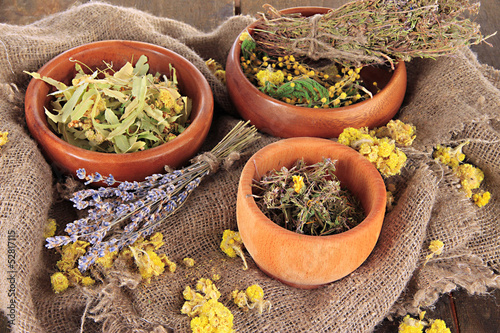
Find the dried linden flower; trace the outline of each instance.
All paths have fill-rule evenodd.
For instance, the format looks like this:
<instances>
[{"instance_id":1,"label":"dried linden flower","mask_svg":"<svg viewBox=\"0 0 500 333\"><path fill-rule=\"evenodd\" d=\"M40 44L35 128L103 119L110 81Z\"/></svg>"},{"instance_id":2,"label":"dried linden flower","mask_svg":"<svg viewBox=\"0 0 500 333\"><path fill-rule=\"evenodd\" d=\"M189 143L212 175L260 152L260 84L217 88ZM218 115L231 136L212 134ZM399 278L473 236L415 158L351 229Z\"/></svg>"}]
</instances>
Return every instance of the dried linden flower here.
<instances>
[{"instance_id":1,"label":"dried linden flower","mask_svg":"<svg viewBox=\"0 0 500 333\"><path fill-rule=\"evenodd\" d=\"M243 261L244 265L244 270L248 269L248 266L242 250L243 244L242 240L240 236L239 232L230 230L224 230L222 240L220 246L221 250L227 255L232 258L236 257L237 255L241 257Z\"/></svg>"}]
</instances>

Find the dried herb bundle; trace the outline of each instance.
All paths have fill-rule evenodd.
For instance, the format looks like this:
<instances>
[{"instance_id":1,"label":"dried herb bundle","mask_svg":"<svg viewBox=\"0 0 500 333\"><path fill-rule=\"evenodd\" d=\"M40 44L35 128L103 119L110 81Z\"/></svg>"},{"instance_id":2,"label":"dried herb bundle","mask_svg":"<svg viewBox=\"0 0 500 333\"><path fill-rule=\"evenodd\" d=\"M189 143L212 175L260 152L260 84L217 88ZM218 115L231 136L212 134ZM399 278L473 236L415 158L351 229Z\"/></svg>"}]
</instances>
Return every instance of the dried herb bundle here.
<instances>
[{"instance_id":1,"label":"dried herb bundle","mask_svg":"<svg viewBox=\"0 0 500 333\"><path fill-rule=\"evenodd\" d=\"M257 191L255 198L257 204L264 214L275 223L289 230L310 235L329 235L344 232L358 225L364 218L364 212L357 198L348 190L343 188L335 175L335 161L326 158L316 164L308 165L301 159L290 169L284 167L280 170L273 170L268 173L259 181L253 185Z\"/></svg>"},{"instance_id":2,"label":"dried herb bundle","mask_svg":"<svg viewBox=\"0 0 500 333\"><path fill-rule=\"evenodd\" d=\"M467 0L357 0L346 4L323 15L315 15L311 17L302 17L296 14L285 15L280 13L270 5L266 5L267 13L262 15L263 20L254 29L253 37L257 44L257 48L271 56L293 55L298 59L331 59L345 66L360 66L388 62L392 65L397 58L406 61L416 57L425 57L434 58L438 56L451 54L461 47L480 43L487 39L480 34L480 26L467 17L468 14L477 14L480 3L471 3Z\"/></svg>"}]
</instances>

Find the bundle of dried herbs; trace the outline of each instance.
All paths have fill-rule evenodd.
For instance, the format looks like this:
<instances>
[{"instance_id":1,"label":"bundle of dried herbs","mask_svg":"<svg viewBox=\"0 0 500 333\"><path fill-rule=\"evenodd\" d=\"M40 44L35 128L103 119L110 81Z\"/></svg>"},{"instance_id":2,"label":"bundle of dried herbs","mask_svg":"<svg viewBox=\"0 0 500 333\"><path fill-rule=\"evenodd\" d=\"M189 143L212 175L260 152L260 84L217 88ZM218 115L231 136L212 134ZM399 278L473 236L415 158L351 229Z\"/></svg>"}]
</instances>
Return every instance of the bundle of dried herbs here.
<instances>
[{"instance_id":1,"label":"bundle of dried herbs","mask_svg":"<svg viewBox=\"0 0 500 333\"><path fill-rule=\"evenodd\" d=\"M48 77L42 77L37 73L26 72L35 78L40 79L55 87L58 90L50 94L56 97L52 104L53 110L45 110L49 123L55 132L61 135L64 140L80 148L101 152L128 153L155 147L176 138L188 126L191 109L191 101L188 97L182 96L179 91L175 68L170 65L170 79L160 73L150 74L146 56L142 55L133 67L129 61L116 72L110 64L103 62L107 67L103 70L92 70L84 64L74 60L77 73L70 86ZM90 70L90 74L85 73L83 66Z\"/></svg>"},{"instance_id":2,"label":"bundle of dried herbs","mask_svg":"<svg viewBox=\"0 0 500 333\"><path fill-rule=\"evenodd\" d=\"M348 3L323 15L305 17L295 14L286 15L267 5L267 11L254 29L253 37L259 50L273 57L292 55L299 60L309 59L316 61L320 59L329 59L349 67L384 63L388 62L392 65L397 60L408 61L416 57L425 57L432 58L453 53L461 47L480 43L487 39L481 35L480 26L469 18L469 14L477 14L480 4L464 0L356 0Z\"/></svg>"},{"instance_id":3,"label":"bundle of dried herbs","mask_svg":"<svg viewBox=\"0 0 500 333\"><path fill-rule=\"evenodd\" d=\"M309 235L329 235L344 232L356 226L366 217L358 199L347 189L343 188L335 175L335 161L325 157L322 161L308 166L303 159L298 160L290 169L284 167L280 170L273 170L264 175L260 180L253 184L255 191L254 197L258 206L267 217L277 224L289 230Z\"/></svg>"},{"instance_id":4,"label":"bundle of dried herbs","mask_svg":"<svg viewBox=\"0 0 500 333\"><path fill-rule=\"evenodd\" d=\"M153 174L141 182L116 182L112 176L103 176L97 173L87 175L84 169L78 170L77 174L80 179L85 179L87 184L94 182L103 182L117 187L101 187L97 189L84 189L73 194L71 200L78 210L84 210L86 214L81 218L66 225L65 230L67 234L46 238L46 248L56 248L80 241L90 243L85 249L85 253L78 259L78 269L83 272L93 265L98 259L131 245L139 239L150 236L160 224L180 209L190 195L207 175L216 171L219 165L226 168L239 158L241 152L258 139L257 130L254 126L249 126L248 122L239 122L213 149L194 158L191 165L165 174Z\"/></svg>"}]
</instances>

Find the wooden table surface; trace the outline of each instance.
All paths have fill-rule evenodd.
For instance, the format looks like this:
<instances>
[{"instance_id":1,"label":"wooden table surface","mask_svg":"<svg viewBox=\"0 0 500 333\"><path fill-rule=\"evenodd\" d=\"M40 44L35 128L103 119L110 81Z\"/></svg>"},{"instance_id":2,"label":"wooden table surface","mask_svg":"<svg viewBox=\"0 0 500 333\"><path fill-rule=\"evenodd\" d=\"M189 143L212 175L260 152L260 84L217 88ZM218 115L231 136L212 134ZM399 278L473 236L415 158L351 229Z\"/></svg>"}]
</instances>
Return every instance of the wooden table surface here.
<instances>
[{"instance_id":1,"label":"wooden table surface","mask_svg":"<svg viewBox=\"0 0 500 333\"><path fill-rule=\"evenodd\" d=\"M222 21L236 14L253 14L262 11L262 5L268 3L279 9L298 6L313 6L336 7L340 2L345 3L349 0L317 1L278 0L274 1L236 0L107 0L108 3L129 7L133 7L158 16L168 17L188 23L203 31L209 31L217 27ZM427 311L426 318L440 318L444 320L452 332L469 333L500 333L500 289L495 289L488 295L479 296L475 295L470 295L465 291L459 290L443 295L435 305L435 308ZM82 3L88 1L60 0L0 0L0 23L4 23L20 25L28 24L45 16L62 11L77 3ZM488 35L500 29L500 0L482 0L480 12L476 19L481 25L481 30L484 35ZM485 44L471 47L478 55L479 61L500 69L500 52L498 47L490 47ZM393 322L386 320L374 331L378 333L397 332L400 318ZM500 46L500 33L488 41L495 46ZM0 330L4 319L3 315L0 319Z\"/></svg>"}]
</instances>

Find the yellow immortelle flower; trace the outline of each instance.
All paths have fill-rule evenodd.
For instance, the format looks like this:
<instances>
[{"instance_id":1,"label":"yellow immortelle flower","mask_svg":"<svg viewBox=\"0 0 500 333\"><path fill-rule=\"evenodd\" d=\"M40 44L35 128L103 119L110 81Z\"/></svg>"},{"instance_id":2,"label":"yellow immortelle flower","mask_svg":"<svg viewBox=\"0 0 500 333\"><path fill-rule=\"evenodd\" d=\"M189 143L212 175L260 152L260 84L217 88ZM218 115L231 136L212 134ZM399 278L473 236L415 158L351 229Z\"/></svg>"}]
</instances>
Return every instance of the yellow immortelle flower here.
<instances>
[{"instance_id":1,"label":"yellow immortelle flower","mask_svg":"<svg viewBox=\"0 0 500 333\"><path fill-rule=\"evenodd\" d=\"M292 178L294 184L293 186L294 190L296 193L300 193L303 188L304 188L304 184L303 177L298 175L293 175Z\"/></svg>"},{"instance_id":2,"label":"yellow immortelle flower","mask_svg":"<svg viewBox=\"0 0 500 333\"><path fill-rule=\"evenodd\" d=\"M184 258L183 261L184 265L188 267L193 267L195 264L195 260L191 258Z\"/></svg>"},{"instance_id":3,"label":"yellow immortelle flower","mask_svg":"<svg viewBox=\"0 0 500 333\"><path fill-rule=\"evenodd\" d=\"M246 290L246 294L248 298L251 302L256 302L263 299L264 295L263 289L257 284L256 284L249 286Z\"/></svg>"},{"instance_id":4,"label":"yellow immortelle flower","mask_svg":"<svg viewBox=\"0 0 500 333\"><path fill-rule=\"evenodd\" d=\"M491 196L490 192L486 191L481 191L481 192L474 194L473 194L472 198L474 202L478 207L482 207L486 205L489 201L491 197Z\"/></svg>"},{"instance_id":5,"label":"yellow immortelle flower","mask_svg":"<svg viewBox=\"0 0 500 333\"><path fill-rule=\"evenodd\" d=\"M227 255L232 258L237 257L235 256L240 256L243 261L244 265L244 269L245 271L248 267L242 250L243 246L243 242L240 236L239 232L228 230L224 230L222 240L220 246L221 250Z\"/></svg>"},{"instance_id":6,"label":"yellow immortelle flower","mask_svg":"<svg viewBox=\"0 0 500 333\"><path fill-rule=\"evenodd\" d=\"M8 132L1 132L0 130L0 147L4 145L8 142L9 142L8 137Z\"/></svg>"},{"instance_id":7,"label":"yellow immortelle flower","mask_svg":"<svg viewBox=\"0 0 500 333\"><path fill-rule=\"evenodd\" d=\"M55 234L57 226L56 220L51 218L50 217L47 221L47 224L45 228L43 237L46 238L53 237Z\"/></svg>"},{"instance_id":8,"label":"yellow immortelle flower","mask_svg":"<svg viewBox=\"0 0 500 333\"><path fill-rule=\"evenodd\" d=\"M441 319L437 319L433 321L432 322L431 327L425 330L427 331L424 332L429 333L451 333L451 331L450 329L446 327L446 323L442 320Z\"/></svg>"},{"instance_id":9,"label":"yellow immortelle flower","mask_svg":"<svg viewBox=\"0 0 500 333\"><path fill-rule=\"evenodd\" d=\"M410 315L406 315L400 324L398 330L399 333L420 333L423 331L424 325L422 321L410 317Z\"/></svg>"},{"instance_id":10,"label":"yellow immortelle flower","mask_svg":"<svg viewBox=\"0 0 500 333\"><path fill-rule=\"evenodd\" d=\"M480 185L484 178L484 173L478 168L470 164L460 164L456 170L456 175L460 178L460 182L462 186L461 190L464 191L469 199L472 195L472 190L479 188Z\"/></svg>"},{"instance_id":11,"label":"yellow immortelle flower","mask_svg":"<svg viewBox=\"0 0 500 333\"><path fill-rule=\"evenodd\" d=\"M252 39L251 35L246 31L245 31L243 32L242 32L239 38L240 41L243 41L247 39Z\"/></svg>"},{"instance_id":12,"label":"yellow immortelle flower","mask_svg":"<svg viewBox=\"0 0 500 333\"><path fill-rule=\"evenodd\" d=\"M431 252L431 253L427 255L425 261L423 265L425 266L429 260L435 256L436 255L441 255L444 248L444 244L442 241L438 240L432 240L430 243L428 248Z\"/></svg>"},{"instance_id":13,"label":"yellow immortelle flower","mask_svg":"<svg viewBox=\"0 0 500 333\"><path fill-rule=\"evenodd\" d=\"M56 264L56 265L60 271L65 272L75 267L75 263L79 257L86 253L86 248L90 243L83 241L78 240L78 241L68 244L63 246L62 251L61 259Z\"/></svg>"},{"instance_id":14,"label":"yellow immortelle flower","mask_svg":"<svg viewBox=\"0 0 500 333\"><path fill-rule=\"evenodd\" d=\"M69 284L68 278L61 272L55 272L51 277L51 281L52 287L55 293L59 293L64 291L68 288Z\"/></svg>"}]
</instances>

